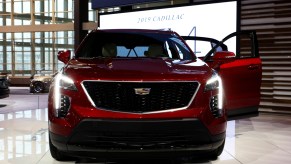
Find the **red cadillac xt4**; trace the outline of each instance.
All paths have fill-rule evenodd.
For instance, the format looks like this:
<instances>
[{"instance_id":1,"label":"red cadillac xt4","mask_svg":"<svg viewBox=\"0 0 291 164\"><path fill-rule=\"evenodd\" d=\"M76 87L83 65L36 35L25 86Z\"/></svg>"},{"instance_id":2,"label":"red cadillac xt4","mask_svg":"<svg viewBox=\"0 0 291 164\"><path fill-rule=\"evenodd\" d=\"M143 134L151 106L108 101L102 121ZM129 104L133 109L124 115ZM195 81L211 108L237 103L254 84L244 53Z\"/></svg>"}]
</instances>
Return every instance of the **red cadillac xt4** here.
<instances>
[{"instance_id":1,"label":"red cadillac xt4","mask_svg":"<svg viewBox=\"0 0 291 164\"><path fill-rule=\"evenodd\" d=\"M66 64L63 68L55 77L50 88L48 110L49 114L49 140L51 155L57 160L63 160L70 156L96 158L119 158L147 156L151 155L157 157L190 156L194 153L201 152L213 157L219 156L223 151L226 135L226 128L227 114L256 113L259 106L261 74L261 62L257 52L257 47L255 33L248 33L253 42L249 56L237 55L227 51L227 47L221 42L203 38L215 45L213 50L202 59L197 58L184 39L174 31L152 30L118 29L120 30L95 30L89 33L77 49L73 58L70 57L70 51L61 51L57 57ZM184 37L190 40L200 40L194 37Z\"/></svg>"}]
</instances>

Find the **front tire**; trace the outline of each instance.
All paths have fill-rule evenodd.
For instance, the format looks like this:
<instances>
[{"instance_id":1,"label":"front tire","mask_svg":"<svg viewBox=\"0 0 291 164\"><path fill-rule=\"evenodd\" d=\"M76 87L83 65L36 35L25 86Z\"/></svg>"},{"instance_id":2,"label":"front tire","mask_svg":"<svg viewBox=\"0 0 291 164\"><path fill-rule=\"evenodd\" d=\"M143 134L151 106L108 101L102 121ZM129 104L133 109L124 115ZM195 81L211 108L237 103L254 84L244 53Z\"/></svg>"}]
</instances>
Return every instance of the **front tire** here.
<instances>
[{"instance_id":1,"label":"front tire","mask_svg":"<svg viewBox=\"0 0 291 164\"><path fill-rule=\"evenodd\" d=\"M211 152L209 156L210 156L211 159L217 159L217 157L221 155L224 149L225 143L225 138L223 142L217 149L216 149Z\"/></svg>"},{"instance_id":2,"label":"front tire","mask_svg":"<svg viewBox=\"0 0 291 164\"><path fill-rule=\"evenodd\" d=\"M39 93L43 92L44 88L44 84L42 82L38 81L33 84L33 88L32 88L34 93Z\"/></svg>"},{"instance_id":3,"label":"front tire","mask_svg":"<svg viewBox=\"0 0 291 164\"><path fill-rule=\"evenodd\" d=\"M72 160L72 158L68 156L63 152L60 151L52 144L51 139L49 136L49 146L51 155L55 160L60 161L67 161Z\"/></svg>"}]
</instances>

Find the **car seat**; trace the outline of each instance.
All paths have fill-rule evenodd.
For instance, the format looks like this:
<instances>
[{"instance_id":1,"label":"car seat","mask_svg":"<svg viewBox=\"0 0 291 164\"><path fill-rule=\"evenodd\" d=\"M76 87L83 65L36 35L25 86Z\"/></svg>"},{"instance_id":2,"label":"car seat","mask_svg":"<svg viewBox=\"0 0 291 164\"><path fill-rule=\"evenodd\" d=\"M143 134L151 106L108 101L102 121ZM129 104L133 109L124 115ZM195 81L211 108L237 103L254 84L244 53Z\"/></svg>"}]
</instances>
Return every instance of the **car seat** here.
<instances>
[{"instance_id":1,"label":"car seat","mask_svg":"<svg viewBox=\"0 0 291 164\"><path fill-rule=\"evenodd\" d=\"M112 43L107 43L109 44L105 44L102 49L102 55L105 57L116 57L117 55L117 48L116 44Z\"/></svg>"},{"instance_id":2,"label":"car seat","mask_svg":"<svg viewBox=\"0 0 291 164\"><path fill-rule=\"evenodd\" d=\"M164 56L163 51L163 47L161 45L157 44L153 44L149 45L149 47L147 53L145 55L148 57L162 57Z\"/></svg>"}]
</instances>

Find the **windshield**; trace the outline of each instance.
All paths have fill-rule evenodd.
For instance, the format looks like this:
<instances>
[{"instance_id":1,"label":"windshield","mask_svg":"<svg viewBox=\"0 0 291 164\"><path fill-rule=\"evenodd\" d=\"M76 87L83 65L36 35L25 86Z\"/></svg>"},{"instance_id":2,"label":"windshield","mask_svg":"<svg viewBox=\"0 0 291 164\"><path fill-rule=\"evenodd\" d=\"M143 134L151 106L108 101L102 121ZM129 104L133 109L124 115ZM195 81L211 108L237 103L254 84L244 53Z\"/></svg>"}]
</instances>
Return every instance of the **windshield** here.
<instances>
[{"instance_id":1,"label":"windshield","mask_svg":"<svg viewBox=\"0 0 291 164\"><path fill-rule=\"evenodd\" d=\"M76 58L136 58L140 57L157 58L166 58L188 60L192 60L194 56L191 51L187 46L180 38L175 35L171 34L159 33L124 33L100 32L96 32L90 34L82 44L82 45L76 54Z\"/></svg>"}]
</instances>

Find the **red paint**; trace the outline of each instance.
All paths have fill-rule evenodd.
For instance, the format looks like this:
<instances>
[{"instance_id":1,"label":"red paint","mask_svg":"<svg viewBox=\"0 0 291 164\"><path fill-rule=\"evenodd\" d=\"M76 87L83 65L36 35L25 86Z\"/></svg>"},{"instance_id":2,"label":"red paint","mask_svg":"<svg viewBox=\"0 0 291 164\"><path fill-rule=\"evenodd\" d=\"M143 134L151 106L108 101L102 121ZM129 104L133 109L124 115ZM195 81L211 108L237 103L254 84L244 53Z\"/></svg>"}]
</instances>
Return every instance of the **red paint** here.
<instances>
[{"instance_id":1,"label":"red paint","mask_svg":"<svg viewBox=\"0 0 291 164\"><path fill-rule=\"evenodd\" d=\"M165 120L194 118L200 120L205 126L211 135L217 135L226 132L226 119L225 110L231 110L251 106L256 106L259 104L261 76L261 62L259 58L252 58L240 59L232 58L234 54L229 52L218 53L213 62L205 63L199 59L187 60L174 60L166 58L107 58L81 59L75 58L68 61L68 53L64 52L59 59L67 63L63 70L65 75L69 77L74 81L77 91L61 90L61 94L71 97L70 110L65 118L57 118L53 115L55 110L53 104L54 95L53 84L49 94L49 102L48 106L49 112L49 131L61 136L70 136L75 127L84 119L88 118L95 119L107 119L120 120L124 119L143 120ZM85 80L106 81L163 82L164 81L197 81L200 85L194 100L186 109L153 113L127 113L100 109L93 106L87 96L81 84ZM223 81L225 107L223 116L219 118L215 118L210 110L210 98L219 93L216 91L204 91L206 83L212 75L212 69L217 70ZM103 32L123 32L152 33L150 34L161 33L166 34L170 36L179 34L169 31L137 30L104 30ZM91 35L100 31L93 31L87 38ZM85 42L83 41L80 47L84 46ZM80 48L76 51L76 55L80 50Z\"/></svg>"}]
</instances>

